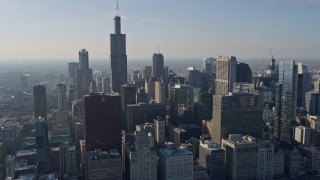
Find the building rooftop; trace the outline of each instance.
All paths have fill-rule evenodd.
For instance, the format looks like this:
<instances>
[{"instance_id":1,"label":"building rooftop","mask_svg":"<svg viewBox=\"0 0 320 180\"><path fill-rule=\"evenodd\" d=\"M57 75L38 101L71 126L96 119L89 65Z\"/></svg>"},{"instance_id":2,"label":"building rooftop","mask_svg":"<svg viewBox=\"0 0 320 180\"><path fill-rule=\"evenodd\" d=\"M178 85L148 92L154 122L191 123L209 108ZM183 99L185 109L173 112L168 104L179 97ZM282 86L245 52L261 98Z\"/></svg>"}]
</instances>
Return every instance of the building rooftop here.
<instances>
[{"instance_id":1,"label":"building rooftop","mask_svg":"<svg viewBox=\"0 0 320 180\"><path fill-rule=\"evenodd\" d=\"M221 145L216 143L215 144L213 140L206 140L204 141L200 141L200 146L212 151L213 150L219 150L221 149Z\"/></svg>"},{"instance_id":2,"label":"building rooftop","mask_svg":"<svg viewBox=\"0 0 320 180\"><path fill-rule=\"evenodd\" d=\"M88 158L90 158L92 160L106 159L117 158L121 157L119 153L116 149L110 150L109 152L105 151L101 151L100 149L96 149L98 150L88 152Z\"/></svg>"},{"instance_id":3,"label":"building rooftop","mask_svg":"<svg viewBox=\"0 0 320 180\"><path fill-rule=\"evenodd\" d=\"M243 136L240 134L230 134L228 139L225 140L231 143L239 145L248 144L252 144L256 143L256 139L254 137L247 135Z\"/></svg>"},{"instance_id":4,"label":"building rooftop","mask_svg":"<svg viewBox=\"0 0 320 180\"><path fill-rule=\"evenodd\" d=\"M159 152L168 157L181 156L192 155L192 152L182 147L168 147L170 148L161 149Z\"/></svg>"}]
</instances>

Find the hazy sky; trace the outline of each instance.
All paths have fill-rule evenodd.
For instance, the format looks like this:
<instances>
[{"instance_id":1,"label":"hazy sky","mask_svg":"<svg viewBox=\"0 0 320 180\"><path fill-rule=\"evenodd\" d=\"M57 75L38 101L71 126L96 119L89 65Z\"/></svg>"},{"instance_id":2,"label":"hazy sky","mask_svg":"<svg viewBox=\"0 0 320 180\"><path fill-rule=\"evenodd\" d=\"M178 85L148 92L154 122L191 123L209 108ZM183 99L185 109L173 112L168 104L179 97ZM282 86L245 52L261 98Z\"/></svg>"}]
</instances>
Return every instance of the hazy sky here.
<instances>
[{"instance_id":1,"label":"hazy sky","mask_svg":"<svg viewBox=\"0 0 320 180\"><path fill-rule=\"evenodd\" d=\"M320 0L120 0L119 5L122 18L122 32L127 34L127 51L128 59L151 58L159 45L166 59L179 58L202 58L210 56L227 55L232 55L242 58L269 58L269 48L271 48L276 58L320 58ZM109 59L109 34L113 32L113 17L115 13L115 0L0 0L0 60L55 59L78 60L78 50L85 48L89 51L90 59Z\"/></svg>"}]
</instances>

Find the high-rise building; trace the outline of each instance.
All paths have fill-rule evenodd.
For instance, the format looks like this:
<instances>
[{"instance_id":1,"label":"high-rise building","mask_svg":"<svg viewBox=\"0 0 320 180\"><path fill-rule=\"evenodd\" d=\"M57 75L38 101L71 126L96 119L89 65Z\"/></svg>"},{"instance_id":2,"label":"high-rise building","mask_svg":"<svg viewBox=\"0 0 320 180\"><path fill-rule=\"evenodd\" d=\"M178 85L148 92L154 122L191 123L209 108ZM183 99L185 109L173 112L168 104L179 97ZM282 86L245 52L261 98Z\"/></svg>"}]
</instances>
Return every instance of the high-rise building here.
<instances>
[{"instance_id":1,"label":"high-rise building","mask_svg":"<svg viewBox=\"0 0 320 180\"><path fill-rule=\"evenodd\" d=\"M91 151L95 151L96 149L100 149L103 151L107 151L111 149L116 149L121 153L121 97L118 95L91 94L90 94L84 97L84 116L85 132L85 136L86 152Z\"/></svg>"},{"instance_id":2,"label":"high-rise building","mask_svg":"<svg viewBox=\"0 0 320 180\"><path fill-rule=\"evenodd\" d=\"M66 85L62 83L60 83L57 85L58 95L58 110L63 111L67 110L66 109L67 102L66 95Z\"/></svg>"},{"instance_id":3,"label":"high-rise building","mask_svg":"<svg viewBox=\"0 0 320 180\"><path fill-rule=\"evenodd\" d=\"M126 164L128 163L129 167L129 171L127 175L128 175L130 180L141 180L139 179L152 180L157 179L157 153L155 148L154 147L154 137L150 134L152 133L147 133L145 129L138 125L136 131L133 136L134 137L134 141L132 145L127 145L126 154L126 158L128 162L126 162Z\"/></svg>"},{"instance_id":4,"label":"high-rise building","mask_svg":"<svg viewBox=\"0 0 320 180\"><path fill-rule=\"evenodd\" d=\"M154 53L153 55L153 59L152 74L154 78L155 76L156 80L160 81L162 80L163 82L165 77L164 70L164 58L162 54L160 53Z\"/></svg>"},{"instance_id":5,"label":"high-rise building","mask_svg":"<svg viewBox=\"0 0 320 180\"><path fill-rule=\"evenodd\" d=\"M224 180L225 178L225 150L223 150L219 144L213 143L215 142L208 140L204 140L206 141L200 141L199 152L199 165L207 170L209 174L210 178L210 180Z\"/></svg>"},{"instance_id":6,"label":"high-rise building","mask_svg":"<svg viewBox=\"0 0 320 180\"><path fill-rule=\"evenodd\" d=\"M120 85L121 106L122 113L121 128L123 130L128 131L128 127L126 125L126 109L128 104L136 104L136 96L137 88L132 84L131 84Z\"/></svg>"},{"instance_id":7,"label":"high-rise building","mask_svg":"<svg viewBox=\"0 0 320 180\"><path fill-rule=\"evenodd\" d=\"M175 180L173 179L193 180L193 156L192 152L185 149L186 148L178 147L180 148L168 147L170 148L160 149L159 152L159 165L160 179L163 180Z\"/></svg>"},{"instance_id":8,"label":"high-rise building","mask_svg":"<svg viewBox=\"0 0 320 180\"><path fill-rule=\"evenodd\" d=\"M310 91L306 93L306 98L305 96L306 102L306 109L310 116L320 116L320 92L319 92Z\"/></svg>"},{"instance_id":9,"label":"high-rise building","mask_svg":"<svg viewBox=\"0 0 320 180\"><path fill-rule=\"evenodd\" d=\"M112 78L112 88L113 92L119 92L120 90L120 86L127 83L127 65L126 44L126 35L121 33L121 19L119 15L114 16L114 34L110 34L110 58L111 62Z\"/></svg>"},{"instance_id":10,"label":"high-rise building","mask_svg":"<svg viewBox=\"0 0 320 180\"><path fill-rule=\"evenodd\" d=\"M110 87L110 78L109 77L105 77L103 78L102 79L102 92L105 93L110 93L111 92Z\"/></svg>"},{"instance_id":11,"label":"high-rise building","mask_svg":"<svg viewBox=\"0 0 320 180\"><path fill-rule=\"evenodd\" d=\"M274 171L274 146L268 141L264 141L260 142L258 157L258 179L264 180L268 180L273 179Z\"/></svg>"},{"instance_id":12,"label":"high-rise building","mask_svg":"<svg viewBox=\"0 0 320 180\"><path fill-rule=\"evenodd\" d=\"M230 134L228 139L222 139L222 147L225 151L225 155L226 159L225 161L226 175L227 179L233 180L242 179L258 179L258 166L257 168L258 163L259 143L257 143L254 137L250 136L242 136L239 134Z\"/></svg>"},{"instance_id":13,"label":"high-rise building","mask_svg":"<svg viewBox=\"0 0 320 180\"><path fill-rule=\"evenodd\" d=\"M46 118L47 116L47 102L46 91L46 87L43 85L37 85L33 87L34 106L34 115L35 119L38 119L40 117Z\"/></svg>"},{"instance_id":14,"label":"high-rise building","mask_svg":"<svg viewBox=\"0 0 320 180\"><path fill-rule=\"evenodd\" d=\"M243 93L233 93L229 95L213 95L213 107L212 132L210 132L211 137L216 143L220 144L221 140L228 138L228 134L237 134L241 133L256 137L257 138L261 138L262 134L263 122L263 104L261 96L253 94Z\"/></svg>"},{"instance_id":15,"label":"high-rise building","mask_svg":"<svg viewBox=\"0 0 320 180\"><path fill-rule=\"evenodd\" d=\"M277 139L290 143L293 138L294 134L294 125L296 118L297 94L297 77L298 79L297 66L294 60L289 61L280 61L279 66L279 84L276 85L276 94L275 113L274 136Z\"/></svg>"},{"instance_id":16,"label":"high-rise building","mask_svg":"<svg viewBox=\"0 0 320 180\"><path fill-rule=\"evenodd\" d=\"M172 86L169 86L169 100L171 104L171 115L181 121L181 123L192 122L194 114L194 89L192 86L186 85L176 85Z\"/></svg>"},{"instance_id":17,"label":"high-rise building","mask_svg":"<svg viewBox=\"0 0 320 180\"><path fill-rule=\"evenodd\" d=\"M204 65L205 67L204 72L210 74L214 74L215 76L216 72L216 60L218 59L210 57L209 58L205 58L204 61Z\"/></svg>"},{"instance_id":18,"label":"high-rise building","mask_svg":"<svg viewBox=\"0 0 320 180\"><path fill-rule=\"evenodd\" d=\"M148 102L152 100L155 100L155 82L157 81L155 77L151 77L153 78L146 79L145 84L145 90L148 95Z\"/></svg>"},{"instance_id":19,"label":"high-rise building","mask_svg":"<svg viewBox=\"0 0 320 180\"><path fill-rule=\"evenodd\" d=\"M186 79L188 83L188 85L195 87L201 87L201 72L195 68L193 67L188 67L187 70L186 75Z\"/></svg>"},{"instance_id":20,"label":"high-rise building","mask_svg":"<svg viewBox=\"0 0 320 180\"><path fill-rule=\"evenodd\" d=\"M122 178L121 170L122 168L121 155L120 155L118 150L114 149L109 151L102 151L99 149L97 150L88 152L87 157L87 163L88 161L87 168L87 172L86 176L87 176L86 180L105 180L103 179L121 180Z\"/></svg>"},{"instance_id":21,"label":"high-rise building","mask_svg":"<svg viewBox=\"0 0 320 180\"><path fill-rule=\"evenodd\" d=\"M60 167L60 176L62 179L66 177L72 177L77 176L77 159L76 150L75 146L72 146L67 143L60 145L59 148Z\"/></svg>"},{"instance_id":22,"label":"high-rise building","mask_svg":"<svg viewBox=\"0 0 320 180\"><path fill-rule=\"evenodd\" d=\"M245 63L237 63L236 68L236 82L239 83L241 82L252 83L252 73L251 69L249 65Z\"/></svg>"},{"instance_id":23,"label":"high-rise building","mask_svg":"<svg viewBox=\"0 0 320 180\"><path fill-rule=\"evenodd\" d=\"M216 63L216 83L215 94L228 94L228 93L233 91L233 86L236 81L236 66L237 62L236 57L230 56L232 57L229 57L219 56Z\"/></svg>"},{"instance_id":24,"label":"high-rise building","mask_svg":"<svg viewBox=\"0 0 320 180\"><path fill-rule=\"evenodd\" d=\"M36 150L37 164L37 168L38 174L42 174L43 173L49 169L49 163L50 165L49 158L50 160L49 155L50 154L49 149L48 129L48 123L46 119L47 118L37 118L35 122L35 126L36 142Z\"/></svg>"},{"instance_id":25,"label":"high-rise building","mask_svg":"<svg viewBox=\"0 0 320 180\"><path fill-rule=\"evenodd\" d=\"M147 103L148 98L148 94L146 92L144 87L140 87L142 88L138 88L136 96L136 104L141 103Z\"/></svg>"},{"instance_id":26,"label":"high-rise building","mask_svg":"<svg viewBox=\"0 0 320 180\"><path fill-rule=\"evenodd\" d=\"M79 68L79 63L77 62L69 62L68 65L68 79L67 83L68 87L67 94L68 94L68 98L70 102L74 100L75 98L76 100L76 86L77 78L76 80L77 75L76 77L78 66Z\"/></svg>"},{"instance_id":27,"label":"high-rise building","mask_svg":"<svg viewBox=\"0 0 320 180\"><path fill-rule=\"evenodd\" d=\"M30 75L26 74L21 76L20 77L20 83L22 88L26 88L28 85Z\"/></svg>"},{"instance_id":28,"label":"high-rise building","mask_svg":"<svg viewBox=\"0 0 320 180\"><path fill-rule=\"evenodd\" d=\"M298 75L297 100L297 106L300 107L306 108L306 92L310 91L311 89L311 75L306 65L301 63L298 63L297 65L298 71Z\"/></svg>"},{"instance_id":29,"label":"high-rise building","mask_svg":"<svg viewBox=\"0 0 320 180\"><path fill-rule=\"evenodd\" d=\"M157 101L159 103L165 103L166 97L165 98L165 93L166 85L164 81L156 81L155 84L155 101Z\"/></svg>"},{"instance_id":30,"label":"high-rise building","mask_svg":"<svg viewBox=\"0 0 320 180\"><path fill-rule=\"evenodd\" d=\"M145 79L149 80L149 77L150 79L153 75L152 74L153 70L152 72L152 66L145 66L143 71L143 75Z\"/></svg>"},{"instance_id":31,"label":"high-rise building","mask_svg":"<svg viewBox=\"0 0 320 180\"><path fill-rule=\"evenodd\" d=\"M141 103L137 104L128 104L126 110L126 127L128 127L127 132L131 132L130 133L134 132L136 125L139 125L144 124L147 122L152 123L154 118L158 116L160 116L164 118L166 114L166 108L165 104L157 103L156 104L153 100L150 104Z\"/></svg>"},{"instance_id":32,"label":"high-rise building","mask_svg":"<svg viewBox=\"0 0 320 180\"><path fill-rule=\"evenodd\" d=\"M88 51L85 50L87 49L81 49L83 50L79 51L79 64L78 68L76 72L76 94L78 99L81 99L83 96L88 94L89 92L89 88L90 84L92 81L92 69L89 69L89 56Z\"/></svg>"},{"instance_id":33,"label":"high-rise building","mask_svg":"<svg viewBox=\"0 0 320 180\"><path fill-rule=\"evenodd\" d=\"M154 126L154 130L155 142L159 145L160 145L164 144L166 139L164 138L166 138L165 134L166 128L165 130L166 126L165 121L163 117L159 116L157 116L154 120L153 122Z\"/></svg>"}]
</instances>

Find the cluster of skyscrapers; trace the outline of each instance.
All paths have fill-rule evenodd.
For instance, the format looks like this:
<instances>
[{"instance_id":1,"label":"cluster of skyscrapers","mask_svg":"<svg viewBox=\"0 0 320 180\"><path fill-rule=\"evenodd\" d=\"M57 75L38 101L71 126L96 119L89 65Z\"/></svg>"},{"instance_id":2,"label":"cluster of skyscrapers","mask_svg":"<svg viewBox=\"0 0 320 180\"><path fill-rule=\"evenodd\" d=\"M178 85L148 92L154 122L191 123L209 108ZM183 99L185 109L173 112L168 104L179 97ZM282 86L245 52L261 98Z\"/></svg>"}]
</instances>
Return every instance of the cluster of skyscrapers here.
<instances>
[{"instance_id":1,"label":"cluster of skyscrapers","mask_svg":"<svg viewBox=\"0 0 320 180\"><path fill-rule=\"evenodd\" d=\"M152 66L146 66L141 70L135 70L128 78L126 47L126 35L121 33L121 18L118 14L114 18L114 34L110 34L110 47L111 77L103 75L93 75L93 71L89 66L89 53L86 49L79 50L79 62L68 63L68 77L66 82L57 84L55 90L57 102L57 109L50 109L47 105L47 90L45 85L34 85L33 90L33 99L34 109L33 118L21 126L6 125L0 129L0 150L0 165L4 164L6 175L0 174L8 179L22 179L26 176L30 179L81 179L94 180L111 179L150 180L159 179L166 180L187 179L206 180L227 179L234 180L259 179L263 180L276 179L300 179L317 178L320 174L320 81L316 80L312 84L312 77L306 65L293 61L280 61L277 66L273 57L270 64L262 75L254 76L248 64L238 62L235 56L222 56L205 59L203 71L189 66L183 76L179 75L165 66L163 53L154 53L152 57ZM34 138L24 139L23 147L16 149L12 148L19 143L15 138L22 137L21 133ZM26 88L29 75L22 75L21 86Z\"/></svg>"}]
</instances>

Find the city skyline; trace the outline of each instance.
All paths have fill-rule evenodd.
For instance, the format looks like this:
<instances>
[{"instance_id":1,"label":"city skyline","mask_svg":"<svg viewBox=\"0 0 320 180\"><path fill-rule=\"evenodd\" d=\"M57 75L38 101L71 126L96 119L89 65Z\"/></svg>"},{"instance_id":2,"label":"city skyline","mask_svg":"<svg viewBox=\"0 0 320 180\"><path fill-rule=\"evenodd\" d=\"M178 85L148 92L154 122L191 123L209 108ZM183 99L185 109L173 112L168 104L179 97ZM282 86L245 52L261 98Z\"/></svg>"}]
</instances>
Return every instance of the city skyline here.
<instances>
[{"instance_id":1,"label":"city skyline","mask_svg":"<svg viewBox=\"0 0 320 180\"><path fill-rule=\"evenodd\" d=\"M151 59L153 54L160 46L160 52L164 54L165 59L216 57L220 55L232 55L242 58L271 58L267 48L271 48L276 58L313 59L320 57L319 52L316 48L320 46L320 37L315 35L320 31L320 26L316 21L320 15L317 10L320 5L320 0L266 0L252 1L248 0L238 1L203 1L199 3L190 0L184 1L149 1L145 0L133 1L121 0L120 5L120 15L122 19L123 33L127 34L127 48L128 60L141 59ZM17 60L21 61L31 59L37 60L50 59L76 59L78 49L86 48L90 53L90 59L104 59L109 61L109 34L113 32L112 18L116 15L115 8L116 1L93 0L89 1L48 1L32 0L26 1L16 0L12 1L6 0L0 0L1 39L0 46L2 53L0 61L11 60Z\"/></svg>"}]
</instances>

